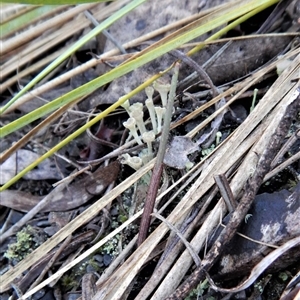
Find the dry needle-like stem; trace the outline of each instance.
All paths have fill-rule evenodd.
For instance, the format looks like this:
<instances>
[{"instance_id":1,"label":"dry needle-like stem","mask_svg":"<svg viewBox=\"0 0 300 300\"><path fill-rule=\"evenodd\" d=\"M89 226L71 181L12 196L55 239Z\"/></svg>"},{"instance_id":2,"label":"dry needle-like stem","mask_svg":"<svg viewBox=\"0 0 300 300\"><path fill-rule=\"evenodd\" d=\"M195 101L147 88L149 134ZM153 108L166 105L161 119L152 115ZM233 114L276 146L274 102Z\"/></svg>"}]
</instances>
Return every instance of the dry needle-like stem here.
<instances>
[{"instance_id":1,"label":"dry needle-like stem","mask_svg":"<svg viewBox=\"0 0 300 300\"><path fill-rule=\"evenodd\" d=\"M274 123L267 129L265 134L273 132L268 145L261 154L257 164L253 175L249 178L244 187L245 192L236 209L232 214L230 219L226 227L221 233L216 241L202 261L201 266L196 268L193 272L179 288L171 295L166 300L184 299L187 295L199 282L205 278L207 272L213 265L220 256L226 246L233 237L248 211L263 180L270 168L272 162L280 148L283 141L289 129L292 122L300 108L300 87L298 87L292 95L292 99L287 107L285 112L278 124L274 133L272 127Z\"/></svg>"},{"instance_id":2,"label":"dry needle-like stem","mask_svg":"<svg viewBox=\"0 0 300 300\"><path fill-rule=\"evenodd\" d=\"M138 239L138 246L142 244L145 239L146 239L150 223L151 218L151 214L153 211L154 206L160 181L163 168L163 161L166 149L168 138L173 107L176 90L177 83L180 64L176 62L174 69L174 73L172 78L171 87L167 104L167 106L161 138L156 160L153 170L145 203L144 211L142 217Z\"/></svg>"}]
</instances>

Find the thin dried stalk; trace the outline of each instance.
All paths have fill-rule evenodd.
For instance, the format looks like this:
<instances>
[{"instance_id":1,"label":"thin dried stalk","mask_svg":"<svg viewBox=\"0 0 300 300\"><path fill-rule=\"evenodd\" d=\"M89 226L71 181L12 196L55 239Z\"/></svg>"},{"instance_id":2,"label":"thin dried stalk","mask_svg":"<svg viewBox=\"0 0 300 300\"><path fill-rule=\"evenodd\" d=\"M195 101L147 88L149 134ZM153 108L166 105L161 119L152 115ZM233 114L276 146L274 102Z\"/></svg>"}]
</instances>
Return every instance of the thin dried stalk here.
<instances>
[{"instance_id":1,"label":"thin dried stalk","mask_svg":"<svg viewBox=\"0 0 300 300\"><path fill-rule=\"evenodd\" d=\"M257 192L265 176L270 168L271 163L276 154L279 150L283 139L288 132L292 121L300 107L300 89L297 84L282 100L281 104L285 109L278 109L276 115L272 120L268 127L257 143L253 148L251 152L256 154L258 158L253 166L255 169L254 173L247 181L244 186L244 194L237 208L233 213L228 223L202 262L201 267L197 268L187 280L170 296L166 299L171 300L184 298L201 280L205 279L206 273L213 265L220 256L227 244L232 238L241 222L243 221L246 214L251 206ZM261 152L255 152L258 148Z\"/></svg>"},{"instance_id":2,"label":"thin dried stalk","mask_svg":"<svg viewBox=\"0 0 300 300\"><path fill-rule=\"evenodd\" d=\"M33 41L26 40L26 35L24 38L27 43L17 50L18 54L12 51L8 53L9 59L1 66L2 72L2 77L6 77L12 72L17 70L24 65L27 64L38 57L43 53L47 52L54 46L71 37L78 32L86 28L90 25L90 21L85 18L84 14L80 14L71 20L65 20L65 22L62 26L58 24L54 23L47 33L36 37ZM118 9L123 4L129 1L127 0L123 0L106 7L101 4L95 5L90 9L98 20L102 20L109 16L111 12ZM22 78L20 72L18 75L8 79L4 83L0 85L0 89L4 90L18 79ZM26 32L17 35L21 38ZM61 48L55 57L56 58L61 51ZM39 66L41 62L37 62L37 66ZM38 24L35 28L40 26L42 24ZM9 38L7 42L8 42L13 38ZM18 55L19 52L23 55ZM2 60L5 56L3 54ZM36 70L37 69L33 69L32 72Z\"/></svg>"},{"instance_id":3,"label":"thin dried stalk","mask_svg":"<svg viewBox=\"0 0 300 300\"><path fill-rule=\"evenodd\" d=\"M203 172L195 183L185 195L177 206L168 218L168 221L174 224L189 212L194 203L205 194L208 190L214 184L213 175L226 172L233 164L232 158L236 157L236 152L238 148L249 135L266 116L272 109L282 98L285 93L291 88L290 80L295 77L293 68L297 68L299 64L299 56L294 62L294 64L280 76L276 83L265 96L256 110L253 111L248 118L225 143L217 150L215 158ZM164 224L161 224L134 253L120 268L117 273L108 280L107 285L103 287L100 295L106 299L112 299L121 298L122 293L130 283L155 247L168 230ZM232 188L235 195L241 190L242 186L241 182L234 188ZM243 177L245 181L249 176L249 174ZM218 212L219 217L222 210ZM217 224L219 220L214 223ZM100 296L98 299L102 299Z\"/></svg>"},{"instance_id":4,"label":"thin dried stalk","mask_svg":"<svg viewBox=\"0 0 300 300\"><path fill-rule=\"evenodd\" d=\"M160 182L163 169L163 161L166 150L170 127L173 109L174 101L176 94L176 90L180 64L176 63L174 67L174 73L172 79L171 88L169 94L167 106L166 111L164 118L164 124L161 137L159 148L157 155L155 164L153 169L148 191L147 196L145 202L144 211L142 217L138 241L138 246L144 241L148 233L151 218L151 214L153 210Z\"/></svg>"},{"instance_id":5,"label":"thin dried stalk","mask_svg":"<svg viewBox=\"0 0 300 300\"><path fill-rule=\"evenodd\" d=\"M89 61L79 66L47 83L42 86L35 89L19 98L19 99L4 112L7 113L15 109L20 105L25 103L36 96L41 94L52 89L73 77L76 75L80 74L102 62L103 61L94 58ZM206 11L194 15L165 26L161 28L147 34L122 45L123 48L126 49L134 47L142 43L166 32L182 27L182 25L190 24L191 22L200 18L211 12L216 10L216 8L213 8ZM101 10L101 16L97 11L93 14L98 20L107 16L115 10L115 5L121 5L124 1L117 1L108 6L107 6L105 10L106 14L104 16ZM104 59L119 54L119 49L114 49L101 55L101 59ZM219 10L226 6L226 4L217 7ZM0 85L0 90L4 90L4 86ZM19 77L15 77L16 80L21 78ZM75 29L77 22L74 26ZM11 58L14 59L15 55ZM5 86L7 85L4 81ZM180 31L178 29L178 34ZM18 68L16 65L16 69Z\"/></svg>"},{"instance_id":6,"label":"thin dried stalk","mask_svg":"<svg viewBox=\"0 0 300 300\"><path fill-rule=\"evenodd\" d=\"M28 11L32 10L34 7L22 4L6 4L2 3L1 6L0 17L3 24L9 22L10 20L15 18L19 16Z\"/></svg>"},{"instance_id":7,"label":"thin dried stalk","mask_svg":"<svg viewBox=\"0 0 300 300\"><path fill-rule=\"evenodd\" d=\"M1 277L1 283L0 292L7 289L14 278L18 277L21 273L27 270L41 258L56 246L64 239L71 234L78 228L96 216L100 210L106 206L118 196L146 173L153 167L154 162L152 161L145 166L136 172L131 176L124 181L111 191L96 202L80 215L69 223L48 240L24 259L16 266L3 275Z\"/></svg>"},{"instance_id":8,"label":"thin dried stalk","mask_svg":"<svg viewBox=\"0 0 300 300\"><path fill-rule=\"evenodd\" d=\"M73 8L59 15L52 18L47 21L32 28L25 32L20 36L18 35L12 38L7 41L3 42L1 49L1 56L19 47L25 43L23 42L27 42L42 34L47 30L52 28L63 24L67 21L76 16L81 12L88 9L92 8L98 4L92 3L94 4L84 4Z\"/></svg>"},{"instance_id":9,"label":"thin dried stalk","mask_svg":"<svg viewBox=\"0 0 300 300\"><path fill-rule=\"evenodd\" d=\"M190 255L188 251L184 251L181 255L177 260L164 279L160 284L152 299L163 299L169 295L170 291L175 290L185 275L190 269L193 262ZM217 203L214 208L209 214L207 218L190 243L193 248L197 253L206 245L207 238L213 231L227 211L227 208L222 198ZM257 134L261 134L263 130L259 130L250 136L252 138L248 138L240 147L236 149L235 154L232 158L228 163L228 165L232 165L247 152L252 145L253 145L257 138Z\"/></svg>"}]
</instances>

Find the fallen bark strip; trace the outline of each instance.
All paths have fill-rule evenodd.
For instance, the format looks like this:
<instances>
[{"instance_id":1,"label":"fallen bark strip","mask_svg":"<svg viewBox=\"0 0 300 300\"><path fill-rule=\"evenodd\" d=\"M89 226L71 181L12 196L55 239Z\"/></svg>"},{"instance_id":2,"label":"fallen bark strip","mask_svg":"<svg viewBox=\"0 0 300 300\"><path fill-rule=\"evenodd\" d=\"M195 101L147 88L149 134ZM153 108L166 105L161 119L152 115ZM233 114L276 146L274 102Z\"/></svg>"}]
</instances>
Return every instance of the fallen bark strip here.
<instances>
[{"instance_id":1,"label":"fallen bark strip","mask_svg":"<svg viewBox=\"0 0 300 300\"><path fill-rule=\"evenodd\" d=\"M202 262L201 266L196 268L195 270L175 292L166 299L169 300L173 300L184 299L189 293L201 280L205 279L206 273L214 264L220 256L228 242L232 239L252 204L256 194L262 183L265 176L270 171L270 166L277 153L280 149L282 143L290 127L292 121L300 109L300 86L295 91L278 126L271 138L268 146L259 159L256 170L246 183L244 188L245 192L237 208L234 212L227 226L222 232Z\"/></svg>"}]
</instances>

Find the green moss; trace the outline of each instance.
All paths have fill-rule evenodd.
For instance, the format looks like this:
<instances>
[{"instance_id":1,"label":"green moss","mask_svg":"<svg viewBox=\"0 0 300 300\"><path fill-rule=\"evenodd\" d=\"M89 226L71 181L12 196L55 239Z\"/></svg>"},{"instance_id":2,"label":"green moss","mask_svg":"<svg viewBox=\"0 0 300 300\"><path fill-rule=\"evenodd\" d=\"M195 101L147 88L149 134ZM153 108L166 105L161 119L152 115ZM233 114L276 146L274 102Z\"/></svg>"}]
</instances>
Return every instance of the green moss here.
<instances>
[{"instance_id":1,"label":"green moss","mask_svg":"<svg viewBox=\"0 0 300 300\"><path fill-rule=\"evenodd\" d=\"M78 285L78 280L76 280L76 278L72 275L64 275L61 280L62 287L63 287L65 291L71 290L72 288L76 288Z\"/></svg>"},{"instance_id":2,"label":"green moss","mask_svg":"<svg viewBox=\"0 0 300 300\"><path fill-rule=\"evenodd\" d=\"M127 215L121 214L118 216L118 222L122 223L122 225L125 221L129 220L128 219Z\"/></svg>"},{"instance_id":3,"label":"green moss","mask_svg":"<svg viewBox=\"0 0 300 300\"><path fill-rule=\"evenodd\" d=\"M184 299L186 300L199 299L197 298L203 295L204 295L205 290L208 289L209 285L208 286L208 281L206 278L204 281L200 282L196 288L192 290L188 296Z\"/></svg>"},{"instance_id":4,"label":"green moss","mask_svg":"<svg viewBox=\"0 0 300 300\"><path fill-rule=\"evenodd\" d=\"M99 266L98 262L93 259L95 258L91 258L88 262L89 265L97 272L101 271L101 267Z\"/></svg>"},{"instance_id":5,"label":"green moss","mask_svg":"<svg viewBox=\"0 0 300 300\"><path fill-rule=\"evenodd\" d=\"M81 282L82 277L87 273L87 266L90 265L94 268L95 271L100 271L100 268L96 261L92 258L88 258L90 259L83 260L80 264L75 265L70 271L61 278L60 282L62 286L64 291L68 291L72 289L77 289Z\"/></svg>"}]
</instances>

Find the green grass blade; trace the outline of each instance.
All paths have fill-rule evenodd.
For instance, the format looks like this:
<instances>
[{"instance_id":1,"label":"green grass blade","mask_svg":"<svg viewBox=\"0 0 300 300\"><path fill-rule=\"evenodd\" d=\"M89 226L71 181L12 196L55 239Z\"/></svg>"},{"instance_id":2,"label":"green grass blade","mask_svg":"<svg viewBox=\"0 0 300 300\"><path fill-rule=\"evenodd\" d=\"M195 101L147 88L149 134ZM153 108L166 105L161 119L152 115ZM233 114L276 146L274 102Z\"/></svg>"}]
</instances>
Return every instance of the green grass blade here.
<instances>
[{"instance_id":1,"label":"green grass blade","mask_svg":"<svg viewBox=\"0 0 300 300\"><path fill-rule=\"evenodd\" d=\"M270 1L256 8L251 11L240 17L223 28L208 38L206 41L207 42L219 39L229 31L233 29L250 18L254 16L265 9L271 5L272 5L277 2L278 2L278 0L274 0L270 5ZM205 44L200 44L192 49L186 54L190 56L191 56L205 47Z\"/></svg>"},{"instance_id":2,"label":"green grass blade","mask_svg":"<svg viewBox=\"0 0 300 300\"><path fill-rule=\"evenodd\" d=\"M91 39L97 35L104 29L108 27L112 24L117 20L135 8L142 3L147 0L134 0L119 10L100 24L73 45L64 53L55 60L31 81L16 95L10 100L7 104L0 108L0 115L21 96L25 94L25 93L42 79L54 69L58 66L66 59L72 55L72 54L86 43Z\"/></svg>"},{"instance_id":3,"label":"green grass blade","mask_svg":"<svg viewBox=\"0 0 300 300\"><path fill-rule=\"evenodd\" d=\"M139 57L135 58L134 60L124 64L99 77L56 99L18 119L5 126L0 129L0 138L1 138L43 116L66 104L91 93L102 86L123 75L143 65L164 54L201 35L208 31L234 19L252 10L243 6L231 11L230 15L220 16L212 20L208 20L205 24L179 36L155 48ZM270 5L279 1L277 0L269 1L265 0L265 5ZM262 1L251 1L250 7L257 8L253 6L253 2L264 2Z\"/></svg>"},{"instance_id":4,"label":"green grass blade","mask_svg":"<svg viewBox=\"0 0 300 300\"><path fill-rule=\"evenodd\" d=\"M57 6L53 5L49 6L46 6L38 7L23 14L1 25L0 24L0 28L1 36L2 38L22 28L28 24L33 22L37 19L40 19L43 15L47 14L57 8Z\"/></svg>"},{"instance_id":5,"label":"green grass blade","mask_svg":"<svg viewBox=\"0 0 300 300\"><path fill-rule=\"evenodd\" d=\"M38 5L72 5L85 3L102 2L108 2L112 0L23 0L15 1L7 0L3 0L0 2L7 3L21 4Z\"/></svg>"},{"instance_id":6,"label":"green grass blade","mask_svg":"<svg viewBox=\"0 0 300 300\"><path fill-rule=\"evenodd\" d=\"M99 114L83 126L71 134L66 138L42 156L20 172L0 188L0 192L3 191L16 182L28 172L38 165L40 163L47 158L51 156L60 149L81 134L85 132L85 130L89 128L98 122L105 117L111 112L112 112L118 107L124 103L125 101L143 90L163 74L170 70L168 69L160 73L153 76L137 88L121 98L108 108Z\"/></svg>"},{"instance_id":7,"label":"green grass blade","mask_svg":"<svg viewBox=\"0 0 300 300\"><path fill-rule=\"evenodd\" d=\"M204 24L169 41L161 44L133 60L126 63L82 86L58 98L27 115L5 126L0 129L0 137L4 136L14 131L15 127L21 128L22 126L16 122L22 120L27 124L43 115L43 108L48 113L61 106L71 102L86 94L86 92L90 93L113 79L125 74L175 48L191 40L200 35L236 18L249 12L255 9L259 9L261 10L266 7L278 2L280 0L262 1L254 1L249 2L249 6L245 5L231 10L230 14L221 15L211 20L207 20ZM146 87L149 83L145 83L126 96L121 97L118 101L88 123L76 131L45 154L38 160L30 165L25 169L0 188L0 192L6 189L12 184L22 177L26 173L31 170L43 160L50 156L61 148L71 140L75 138L82 133L88 128L104 117L123 103L127 99L135 93ZM155 75L160 77L160 74Z\"/></svg>"}]
</instances>

